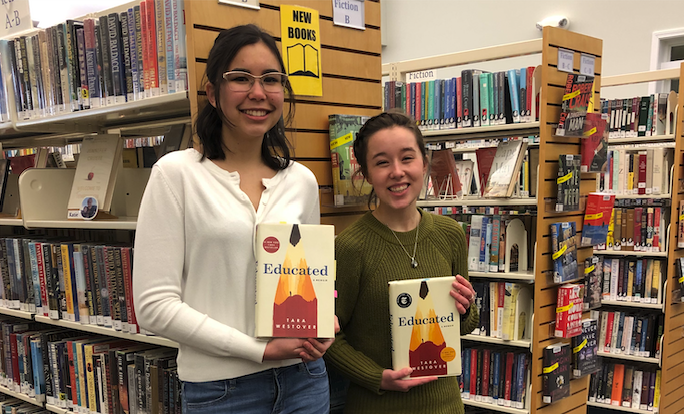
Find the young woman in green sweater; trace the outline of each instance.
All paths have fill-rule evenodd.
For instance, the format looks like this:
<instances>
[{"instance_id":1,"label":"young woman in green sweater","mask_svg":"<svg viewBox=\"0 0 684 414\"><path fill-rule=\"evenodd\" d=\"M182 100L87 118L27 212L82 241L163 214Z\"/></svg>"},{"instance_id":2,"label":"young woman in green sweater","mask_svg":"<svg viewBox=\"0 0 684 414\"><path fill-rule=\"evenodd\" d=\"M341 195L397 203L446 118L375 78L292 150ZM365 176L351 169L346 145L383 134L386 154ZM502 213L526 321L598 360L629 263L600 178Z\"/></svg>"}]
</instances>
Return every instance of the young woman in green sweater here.
<instances>
[{"instance_id":1,"label":"young woman in green sweater","mask_svg":"<svg viewBox=\"0 0 684 414\"><path fill-rule=\"evenodd\" d=\"M336 239L337 283L338 297L335 308L342 329L324 357L330 368L350 380L344 409L344 413L447 413L462 414L464 410L456 377L403 379L413 371L410 367L392 370L389 320L388 281L455 275L450 294L454 299L454 306L461 316L461 335L469 333L479 324L478 308L474 306L475 292L468 280L466 239L462 228L452 219L425 213L415 206L427 168L426 152L421 132L408 116L396 113L384 113L370 119L361 129L354 144L354 152L364 178L373 186L372 198L377 200L376 208L343 231ZM332 385L333 394L339 388ZM335 394L330 401L335 406Z\"/></svg>"}]
</instances>

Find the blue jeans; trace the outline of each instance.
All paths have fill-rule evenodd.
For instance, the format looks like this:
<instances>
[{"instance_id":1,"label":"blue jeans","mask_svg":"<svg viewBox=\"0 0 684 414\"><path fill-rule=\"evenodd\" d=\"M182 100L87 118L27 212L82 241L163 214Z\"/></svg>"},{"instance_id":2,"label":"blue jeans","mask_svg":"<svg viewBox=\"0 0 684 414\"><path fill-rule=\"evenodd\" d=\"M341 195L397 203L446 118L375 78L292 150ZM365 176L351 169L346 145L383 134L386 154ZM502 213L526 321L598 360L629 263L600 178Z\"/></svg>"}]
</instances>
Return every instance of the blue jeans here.
<instances>
[{"instance_id":1,"label":"blue jeans","mask_svg":"<svg viewBox=\"0 0 684 414\"><path fill-rule=\"evenodd\" d=\"M323 359L308 363L300 363L290 366L272 369L232 379L197 383L183 382L182 394L183 414L235 413L246 414L285 414L289 413L306 414L314 414L329 413L329 387L326 369Z\"/></svg>"}]
</instances>

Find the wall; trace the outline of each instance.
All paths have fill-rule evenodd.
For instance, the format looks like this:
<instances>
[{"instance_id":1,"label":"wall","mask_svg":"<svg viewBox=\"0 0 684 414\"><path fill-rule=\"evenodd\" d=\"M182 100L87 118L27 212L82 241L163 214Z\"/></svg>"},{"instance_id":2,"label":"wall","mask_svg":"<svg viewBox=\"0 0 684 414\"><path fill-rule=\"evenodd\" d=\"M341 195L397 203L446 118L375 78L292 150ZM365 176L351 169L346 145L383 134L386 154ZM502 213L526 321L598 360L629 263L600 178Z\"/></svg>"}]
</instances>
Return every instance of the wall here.
<instances>
[{"instance_id":1,"label":"wall","mask_svg":"<svg viewBox=\"0 0 684 414\"><path fill-rule=\"evenodd\" d=\"M539 38L542 34L535 26L536 22L553 15L565 15L570 21L569 30L603 39L603 76L650 70L652 32L662 30L684 28L684 0L517 0L383 0L383 38L385 46L382 55L382 62L386 63ZM602 91L602 97L625 97L647 93L647 86L634 86L607 88ZM484 63L476 66L485 70L500 69L541 63L539 56L513 59L510 64L494 66ZM454 70L439 70L438 77L458 76L460 68Z\"/></svg>"}]
</instances>

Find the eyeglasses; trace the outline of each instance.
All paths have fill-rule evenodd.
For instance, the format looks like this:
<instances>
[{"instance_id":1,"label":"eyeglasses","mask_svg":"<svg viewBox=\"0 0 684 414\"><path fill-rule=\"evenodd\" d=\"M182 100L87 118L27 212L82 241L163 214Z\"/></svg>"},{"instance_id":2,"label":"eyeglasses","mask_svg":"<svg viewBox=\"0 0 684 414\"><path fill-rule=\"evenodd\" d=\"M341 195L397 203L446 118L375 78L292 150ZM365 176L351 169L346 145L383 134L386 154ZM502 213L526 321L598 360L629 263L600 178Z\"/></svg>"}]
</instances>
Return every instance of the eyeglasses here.
<instances>
[{"instance_id":1,"label":"eyeglasses","mask_svg":"<svg viewBox=\"0 0 684 414\"><path fill-rule=\"evenodd\" d=\"M287 74L278 72L272 72L257 76L247 72L239 71L230 71L223 74L223 78L227 81L229 89L234 92L249 92L254 85L256 80L258 79L264 91L268 93L274 93L283 92L285 83L287 79Z\"/></svg>"}]
</instances>

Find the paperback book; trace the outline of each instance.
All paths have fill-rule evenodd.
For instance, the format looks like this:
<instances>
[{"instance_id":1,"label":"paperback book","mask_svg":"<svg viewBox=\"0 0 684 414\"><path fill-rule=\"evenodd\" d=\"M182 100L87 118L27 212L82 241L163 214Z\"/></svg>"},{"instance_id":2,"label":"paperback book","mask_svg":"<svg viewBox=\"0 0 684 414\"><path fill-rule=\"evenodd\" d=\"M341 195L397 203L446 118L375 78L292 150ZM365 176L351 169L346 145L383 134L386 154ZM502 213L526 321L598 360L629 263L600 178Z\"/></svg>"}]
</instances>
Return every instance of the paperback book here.
<instances>
[{"instance_id":1,"label":"paperback book","mask_svg":"<svg viewBox=\"0 0 684 414\"><path fill-rule=\"evenodd\" d=\"M585 259L585 264L584 273L585 277L584 284L584 291L583 310L586 311L595 309L601 306L603 275L603 261L600 257L594 256Z\"/></svg>"},{"instance_id":2,"label":"paperback book","mask_svg":"<svg viewBox=\"0 0 684 414\"><path fill-rule=\"evenodd\" d=\"M560 338L570 338L579 335L582 331L581 320L582 322L583 300L583 286L576 284L568 284L559 287L558 291L555 328L554 335Z\"/></svg>"},{"instance_id":3,"label":"paperback book","mask_svg":"<svg viewBox=\"0 0 684 414\"><path fill-rule=\"evenodd\" d=\"M543 402L549 404L569 396L570 392L571 349L570 344L558 343L558 344L547 346L543 351L542 387L543 391L542 398Z\"/></svg>"},{"instance_id":4,"label":"paperback book","mask_svg":"<svg viewBox=\"0 0 684 414\"><path fill-rule=\"evenodd\" d=\"M485 189L484 193L484 197L511 197L516 186L519 172L527 147L527 142L520 140L511 140L499 144L493 161Z\"/></svg>"},{"instance_id":5,"label":"paperback book","mask_svg":"<svg viewBox=\"0 0 684 414\"><path fill-rule=\"evenodd\" d=\"M553 254L552 258L554 262L554 283L560 283L578 278L577 246L576 243L576 224L572 222L551 223L551 236Z\"/></svg>"},{"instance_id":6,"label":"paperback book","mask_svg":"<svg viewBox=\"0 0 684 414\"><path fill-rule=\"evenodd\" d=\"M359 167L353 152L353 143L357 133L369 117L365 116L333 114L328 116L329 124L330 145L332 168L334 203L336 207L343 206L362 205L366 202L371 189L370 185L360 174L356 174Z\"/></svg>"},{"instance_id":7,"label":"paperback book","mask_svg":"<svg viewBox=\"0 0 684 414\"><path fill-rule=\"evenodd\" d=\"M595 372L599 369L598 350L598 323L596 319L586 319L582 321L582 333L572 339L573 361L573 377L578 378Z\"/></svg>"},{"instance_id":8,"label":"paperback book","mask_svg":"<svg viewBox=\"0 0 684 414\"><path fill-rule=\"evenodd\" d=\"M335 272L334 247L334 225L318 225L269 223L258 225L256 235L256 258L257 262L256 289L256 337L331 338L335 337L334 326L334 290Z\"/></svg>"},{"instance_id":9,"label":"paperback book","mask_svg":"<svg viewBox=\"0 0 684 414\"><path fill-rule=\"evenodd\" d=\"M451 149L432 151L430 170L430 175L434 196L441 199L455 198L463 194L455 159Z\"/></svg>"},{"instance_id":10,"label":"paperback book","mask_svg":"<svg viewBox=\"0 0 684 414\"><path fill-rule=\"evenodd\" d=\"M573 211L579 210L580 206L580 183L581 155L568 154L559 156L557 186L557 193L556 212Z\"/></svg>"},{"instance_id":11,"label":"paperback book","mask_svg":"<svg viewBox=\"0 0 684 414\"><path fill-rule=\"evenodd\" d=\"M581 137L584 130L584 125L588 107L593 94L593 77L581 74L569 73L566 82L561 108L561 112L558 125L556 132L556 136L562 136Z\"/></svg>"},{"instance_id":12,"label":"paperback book","mask_svg":"<svg viewBox=\"0 0 684 414\"><path fill-rule=\"evenodd\" d=\"M584 127L583 138L581 141L581 153L582 159L581 168L581 172L605 172L607 168L608 152L608 137L607 122L603 114L595 113L587 113Z\"/></svg>"},{"instance_id":13,"label":"paperback book","mask_svg":"<svg viewBox=\"0 0 684 414\"><path fill-rule=\"evenodd\" d=\"M610 220L612 216L615 200L615 195L606 193L590 193L587 198L584 220L582 231L581 246L595 246L601 244L606 244L609 230Z\"/></svg>"},{"instance_id":14,"label":"paperback book","mask_svg":"<svg viewBox=\"0 0 684 414\"><path fill-rule=\"evenodd\" d=\"M460 317L455 307L453 298L449 294L454 277L443 277L395 281L389 282L390 323L392 344L392 365L395 370L401 369L408 366L412 368L411 378L429 376L453 376L461 374Z\"/></svg>"}]
</instances>

